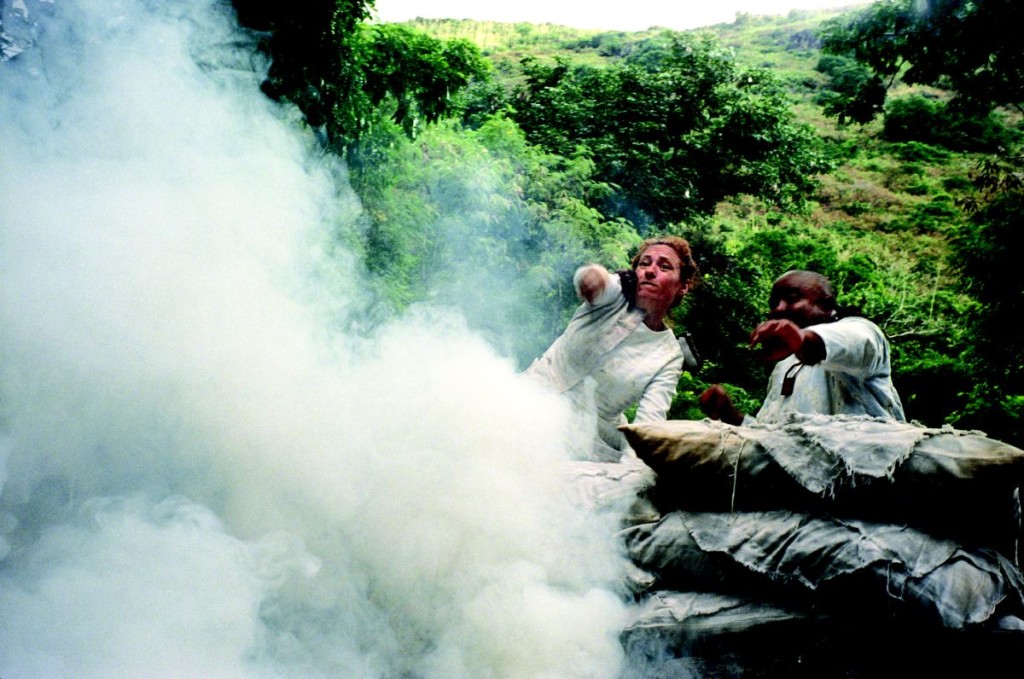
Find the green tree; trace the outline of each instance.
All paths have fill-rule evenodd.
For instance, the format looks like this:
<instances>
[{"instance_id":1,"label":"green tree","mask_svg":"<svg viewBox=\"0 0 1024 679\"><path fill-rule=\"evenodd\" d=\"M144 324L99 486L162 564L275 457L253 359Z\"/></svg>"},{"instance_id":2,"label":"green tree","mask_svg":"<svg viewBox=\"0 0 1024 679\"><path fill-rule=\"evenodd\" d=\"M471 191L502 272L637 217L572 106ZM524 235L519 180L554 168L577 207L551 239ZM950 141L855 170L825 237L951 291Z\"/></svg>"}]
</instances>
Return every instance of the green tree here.
<instances>
[{"instance_id":1,"label":"green tree","mask_svg":"<svg viewBox=\"0 0 1024 679\"><path fill-rule=\"evenodd\" d=\"M323 128L330 138L358 128L356 115L338 121L339 111L346 111L345 104L355 99L365 84L365 73L356 57L359 42L358 27L370 16L373 0L305 0L299 3L269 3L262 0L231 0L241 25L258 32L262 37L258 45L272 61L262 89L272 98L291 102L297 105L313 128Z\"/></svg>"},{"instance_id":2,"label":"green tree","mask_svg":"<svg viewBox=\"0 0 1024 679\"><path fill-rule=\"evenodd\" d=\"M568 159L548 153L529 143L514 122L498 115L472 131L450 120L426 128L415 140L408 139L391 121L381 125L361 141L358 155L374 159L353 169L352 180L365 208L361 239L371 283L388 307L396 311L429 300L460 308L472 326L486 335L499 349L523 364L537 356L564 327L568 312L578 304L571 282L573 270L586 261L597 261L611 268L623 267L640 238L630 223L608 218L585 203L611 190L593 178L595 164L584 152Z\"/></svg>"},{"instance_id":3,"label":"green tree","mask_svg":"<svg viewBox=\"0 0 1024 679\"><path fill-rule=\"evenodd\" d=\"M368 27L364 32L357 56L366 74L364 92L369 110L391 102L391 117L410 137L414 137L420 122L433 123L450 113L453 102L452 95L476 79L487 80L491 68L476 46L465 40L442 41L400 25L385 24ZM357 136L373 125L372 114L367 111L353 127Z\"/></svg>"},{"instance_id":4,"label":"green tree","mask_svg":"<svg viewBox=\"0 0 1024 679\"><path fill-rule=\"evenodd\" d=\"M883 108L887 91L882 80L864 65L849 57L826 54L820 57L816 70L829 76L830 88L820 94L817 100L826 115L835 117L841 125L852 123L866 124L875 118Z\"/></svg>"},{"instance_id":5,"label":"green tree","mask_svg":"<svg viewBox=\"0 0 1024 679\"><path fill-rule=\"evenodd\" d=\"M891 142L920 142L959 151L990 153L998 153L1001 149L1015 147L1020 141L1020 132L1007 127L996 112L972 113L951 109L936 99L915 95L889 99L887 103L882 137Z\"/></svg>"},{"instance_id":6,"label":"green tree","mask_svg":"<svg viewBox=\"0 0 1024 679\"><path fill-rule=\"evenodd\" d=\"M955 143L977 149L992 129L990 113L999 106L1020 109L1024 100L1024 53L1018 45L1019 26L1024 25L1024 6L1014 0L934 0L924 4L913 0L888 0L828 22L823 35L823 49L829 53L851 57L891 85L898 80L911 85L930 85L950 91L953 97L946 110L918 100L905 101L889 109L895 116L886 133L895 138L906 138L911 130L919 138L921 125L940 128L947 137L962 133ZM1019 444L1024 440L1024 389L1020 357L1024 346L1024 332L1017 321L1020 310L1020 285L1012 280L1017 246L1013 239L1020 230L1022 158L1012 135L1002 134L988 147L996 152L982 160L975 194L960 202L974 213L973 221L955 240L957 270L963 273L963 287L980 302L972 315L973 330L961 335L948 351L937 350L932 366L948 365L951 355L957 359L945 382L962 386L949 418L954 425L978 427L997 437L1009 438ZM963 133L972 137L965 145Z\"/></svg>"},{"instance_id":7,"label":"green tree","mask_svg":"<svg viewBox=\"0 0 1024 679\"><path fill-rule=\"evenodd\" d=\"M548 66L531 59L524 60L525 81L514 102L512 115L526 132L528 139L553 153L569 156L582 144L593 154L599 180L619 188L599 207L634 222L643 232L653 224L663 225L710 213L721 199L736 194L753 194L780 205L799 205L814 185L814 176L827 169L816 137L809 129L795 122L787 95L778 80L761 70L740 70L729 53L708 35L673 34L669 46L657 55L645 51L641 61L602 67L571 66L561 59Z\"/></svg>"},{"instance_id":8,"label":"green tree","mask_svg":"<svg viewBox=\"0 0 1024 679\"><path fill-rule=\"evenodd\" d=\"M993 199L978 210L973 223L956 241L961 257L966 284L981 304L975 319L975 330L968 338L963 354L965 363L976 375L968 400L951 418L958 426L979 428L1024 447L1024 336L1019 321L1024 313L1024 295L1017 271L1020 234L1024 228L1024 187L1017 172L1011 172L996 181L1010 182L1010 186L1002 186ZM990 173L999 173L999 168L988 168Z\"/></svg>"},{"instance_id":9,"label":"green tree","mask_svg":"<svg viewBox=\"0 0 1024 679\"><path fill-rule=\"evenodd\" d=\"M409 136L414 136L421 123L432 123L449 113L453 94L476 78L487 79L490 67L474 44L464 40L443 41L405 27L394 25L364 25L373 3L362 0L310 0L295 5L273 4L249 0L233 0L241 24L267 34L260 44L272 61L263 89L273 98L297 104L310 126L323 131L326 143L343 153L384 117L391 117Z\"/></svg>"},{"instance_id":10,"label":"green tree","mask_svg":"<svg viewBox=\"0 0 1024 679\"><path fill-rule=\"evenodd\" d=\"M868 68L879 79L890 85L898 79L910 85L931 85L955 93L954 108L986 112L997 106L1020 106L1024 99L1024 53L1019 44L1020 27L1024 25L1024 6L1016 0L882 0L863 10L847 14L827 22L823 28L822 48L825 53L851 57ZM874 90L860 88L847 93L852 107L857 99L877 96ZM865 102L860 103L878 110L877 102Z\"/></svg>"}]
</instances>

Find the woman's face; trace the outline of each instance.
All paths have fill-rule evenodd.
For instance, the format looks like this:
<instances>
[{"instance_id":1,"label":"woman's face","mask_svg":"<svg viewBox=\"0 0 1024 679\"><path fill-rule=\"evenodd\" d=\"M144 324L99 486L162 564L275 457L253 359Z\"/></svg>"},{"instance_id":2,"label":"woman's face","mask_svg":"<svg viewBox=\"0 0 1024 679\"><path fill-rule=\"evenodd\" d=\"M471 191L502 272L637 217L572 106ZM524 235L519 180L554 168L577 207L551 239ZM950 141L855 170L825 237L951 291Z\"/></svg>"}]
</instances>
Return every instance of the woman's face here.
<instances>
[{"instance_id":1,"label":"woman's face","mask_svg":"<svg viewBox=\"0 0 1024 679\"><path fill-rule=\"evenodd\" d=\"M637 306L652 314L664 315L675 300L685 292L687 286L680 282L681 266L680 258L674 249L667 245L655 244L647 247L641 255L635 268L637 276Z\"/></svg>"}]
</instances>

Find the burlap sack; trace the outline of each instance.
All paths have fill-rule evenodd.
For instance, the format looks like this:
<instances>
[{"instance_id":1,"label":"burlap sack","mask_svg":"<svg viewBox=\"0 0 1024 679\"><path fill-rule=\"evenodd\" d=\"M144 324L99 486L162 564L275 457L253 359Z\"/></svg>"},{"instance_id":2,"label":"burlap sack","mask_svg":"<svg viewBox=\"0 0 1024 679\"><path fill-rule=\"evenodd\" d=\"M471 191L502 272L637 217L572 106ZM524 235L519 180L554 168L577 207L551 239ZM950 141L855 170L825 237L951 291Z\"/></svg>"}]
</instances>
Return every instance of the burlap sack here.
<instances>
[{"instance_id":1,"label":"burlap sack","mask_svg":"<svg viewBox=\"0 0 1024 679\"><path fill-rule=\"evenodd\" d=\"M968 550L951 541L939 540L910 528L851 520L842 521L786 511L735 513L694 513L678 511L667 514L658 522L631 527L621 532L627 551L637 566L657 576L659 589L694 589L754 598L772 605L785 604L843 615L844 609L861 616L875 610L880 620L896 614L915 624L927 624L953 629L1000 624L1002 618L1018 619L1024 616L1024 580L1014 565L992 550Z\"/></svg>"},{"instance_id":2,"label":"burlap sack","mask_svg":"<svg viewBox=\"0 0 1024 679\"><path fill-rule=\"evenodd\" d=\"M567 480L570 500L576 505L589 511L611 513L620 518L622 526L657 521L661 515L648 497L655 483L656 474L641 462L619 463L588 461L567 461L562 468L563 477Z\"/></svg>"},{"instance_id":3,"label":"burlap sack","mask_svg":"<svg viewBox=\"0 0 1024 679\"><path fill-rule=\"evenodd\" d=\"M1021 531L1019 490L1024 481L1024 451L980 433L945 428L935 429L868 418L814 416L794 416L779 425L734 426L711 420L692 421L676 420L625 425L622 429L638 457L659 474L652 499L663 509L680 508L693 511L732 511L786 509L907 525L975 547L994 547L1017 562Z\"/></svg>"},{"instance_id":4,"label":"burlap sack","mask_svg":"<svg viewBox=\"0 0 1024 679\"><path fill-rule=\"evenodd\" d=\"M633 610L624 630L624 637L656 638L674 648L690 644L707 635L741 634L768 625L775 625L813 618L809 612L779 605L766 604L759 600L711 592L660 590L651 593Z\"/></svg>"}]
</instances>

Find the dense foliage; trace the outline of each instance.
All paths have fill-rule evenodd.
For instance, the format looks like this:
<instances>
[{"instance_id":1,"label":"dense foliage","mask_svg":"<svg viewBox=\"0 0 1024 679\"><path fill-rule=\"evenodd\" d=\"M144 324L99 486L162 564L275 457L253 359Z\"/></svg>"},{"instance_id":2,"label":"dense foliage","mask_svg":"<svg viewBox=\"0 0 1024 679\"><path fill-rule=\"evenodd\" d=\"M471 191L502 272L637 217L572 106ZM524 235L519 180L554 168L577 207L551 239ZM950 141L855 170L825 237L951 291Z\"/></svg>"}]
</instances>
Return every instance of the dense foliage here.
<instances>
[{"instance_id":1,"label":"dense foliage","mask_svg":"<svg viewBox=\"0 0 1024 679\"><path fill-rule=\"evenodd\" d=\"M310 126L322 130L329 146L343 153L384 118L390 118L412 137L421 123L434 123L448 113L452 94L475 78L485 77L489 67L476 46L465 40L442 41L406 27L394 25L365 25L373 2L366 0L309 0L296 6L234 0L241 24L267 34L261 45L272 61L264 89L271 97L298 105Z\"/></svg>"},{"instance_id":2,"label":"dense foliage","mask_svg":"<svg viewBox=\"0 0 1024 679\"><path fill-rule=\"evenodd\" d=\"M864 9L832 20L825 27L821 46L826 53L850 56L868 68L879 82L890 83L898 78L907 84L936 86L955 93L954 105L963 109L987 111L999 105L1019 106L1024 100L1024 51L1020 50L1019 31L1024 22L1024 6L1014 0L881 0ZM881 93L865 88L854 91L855 98L877 96Z\"/></svg>"},{"instance_id":3,"label":"dense foliage","mask_svg":"<svg viewBox=\"0 0 1024 679\"><path fill-rule=\"evenodd\" d=\"M972 179L974 189L959 200L973 216L953 239L965 287L980 303L972 317L972 331L956 362L947 361L946 372L967 396L954 401L958 407L946 418L957 424L987 429L1020 441L1024 436L1024 389L1021 358L1024 332L1015 321L1021 306L1021 285L1012 279L1011 234L1019 233L1023 197L1020 122L1008 129L998 108L1024 109L1024 53L1016 40L1024 17L1024 6L1012 0L933 0L923 4L912 0L887 0L825 23L822 49L835 57L823 57L818 68L829 71L829 58L843 65L830 71L836 90L826 102L826 111L842 119L865 123L880 112L893 82L936 87L951 95L945 101L913 95L890 100L884 107L884 136L891 141L922 142L954 150L986 153Z\"/></svg>"},{"instance_id":4,"label":"dense foliage","mask_svg":"<svg viewBox=\"0 0 1024 679\"><path fill-rule=\"evenodd\" d=\"M474 130L462 130L453 121L426 129L414 143L401 143L398 130L381 128L363 141L356 154L365 157L374 149L375 162L361 164L352 177L366 207L362 234L367 270L388 305L397 310L424 300L459 307L475 327L486 334L495 345L522 363L539 353L563 327L576 296L569 281L579 263L595 259L611 266L623 263L640 238L628 222L608 218L586 204L590 197L606 195L609 188L594 179L594 162L584 154L569 159L547 153L528 143L517 125L498 115Z\"/></svg>"},{"instance_id":5,"label":"dense foliage","mask_svg":"<svg viewBox=\"0 0 1024 679\"><path fill-rule=\"evenodd\" d=\"M268 3L261 0L231 0L240 23L262 34L261 48L272 60L264 90L273 98L292 102L300 107L311 127L324 129L330 139L350 136L359 126L358 116L348 102L360 99L365 80L365 73L356 58L359 28L370 15L373 0L306 0L300 3Z\"/></svg>"},{"instance_id":6,"label":"dense foliage","mask_svg":"<svg viewBox=\"0 0 1024 679\"><path fill-rule=\"evenodd\" d=\"M663 225L710 214L723 198L740 194L756 195L779 205L800 205L813 187L815 176L827 169L816 139L806 127L795 122L787 95L779 81L763 69L740 69L731 54L709 35L672 34L666 45L655 53L645 52L608 67L571 66L562 59L548 66L528 57L524 62L525 83L517 89L511 116L525 131L529 140L549 151L568 157L584 146L594 155L599 179L621 188L601 207L612 214L630 219L642 229L650 224Z\"/></svg>"},{"instance_id":7,"label":"dense foliage","mask_svg":"<svg viewBox=\"0 0 1024 679\"><path fill-rule=\"evenodd\" d=\"M1019 138L1018 120L1002 109L1021 80L999 34L990 40L993 74L1006 88L982 87L988 76L960 91L954 67L979 69L975 47L958 45L954 37L976 35L970 20L1011 24L1017 10L1007 2L937 2L927 25L909 11L921 3L881 2L862 12L833 14L821 53L818 37L825 13L792 13L788 18L752 17L697 33L654 30L636 33L578 31L562 27L433 20L396 25L366 23L369 4L319 1L304 8L301 21L291 9L260 13L235 0L248 25L269 31L263 45L274 60L266 90L299 106L311 128L322 132L328 148L344 155L363 208L357 229L337 236L362 254L376 314L396 313L422 302L454 306L502 351L523 366L556 336L577 303L569 281L574 268L587 260L621 268L643 236L664 229L690 238L702 270L701 282L672 317L678 330L690 333L705 362L701 372L684 375L671 416L700 417L695 398L708 383L722 381L748 411L759 404L768 367L754 362L745 344L749 331L763 315L770 282L788 268L814 268L833 279L842 302L876 320L892 339L896 382L910 417L932 426L948 423L1024 444L1021 335L1004 330L1020 309L1020 286L1013 282L1008 260L1022 205L1012 149ZM922 24L948 42L949 56L926 42Z\"/></svg>"}]
</instances>

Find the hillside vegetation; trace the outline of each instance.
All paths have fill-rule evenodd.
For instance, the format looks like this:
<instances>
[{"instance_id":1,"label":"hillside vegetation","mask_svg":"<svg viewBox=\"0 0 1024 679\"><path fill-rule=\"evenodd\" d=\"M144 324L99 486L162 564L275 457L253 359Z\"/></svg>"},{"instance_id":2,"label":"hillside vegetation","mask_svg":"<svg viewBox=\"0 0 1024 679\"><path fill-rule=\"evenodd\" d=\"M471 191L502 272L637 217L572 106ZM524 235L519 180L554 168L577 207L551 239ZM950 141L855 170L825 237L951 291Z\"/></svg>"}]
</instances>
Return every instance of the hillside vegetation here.
<instances>
[{"instance_id":1,"label":"hillside vegetation","mask_svg":"<svg viewBox=\"0 0 1024 679\"><path fill-rule=\"evenodd\" d=\"M911 415L931 425L957 420L969 382L957 360L958 345L970 339L966 318L980 309L962 280L953 242L964 231L969 215L962 207L975 191L973 177L986 154L915 141L887 139L881 120L843 126L824 113L820 101L831 80L818 67L822 57L818 32L824 21L844 14L840 11L796 11L781 17L740 15L737 21L691 32L710 34L742 68L766 69L784 85L796 121L810 126L826 145L832 168L816 176L817 184L800 210L785 211L747 195L731 196L717 204L711 217L696 227L680 229L699 244L704 238L719 238L718 255L747 259L747 265L763 274L747 281L753 287L747 293L763 307L768 279L791 266L822 266L837 279L842 301L860 307L889 333L895 347L897 379ZM658 28L636 33L587 31L555 26L447 20L418 20L411 27L442 39L469 39L479 45L505 90L513 94L524 79L523 60L596 67L628 61L646 53L667 49L676 34ZM750 408L759 400L758 383L760 368L734 358L745 337L743 322L715 330L713 321L695 317L693 308L680 324L697 335L697 343L712 360L697 383L724 379L750 395ZM932 87L895 87L890 97L941 101L949 95ZM705 283L711 287L718 272L715 263L704 261ZM691 394L676 415L695 416ZM747 330L756 317L744 313ZM728 350L708 345L725 342Z\"/></svg>"},{"instance_id":2,"label":"hillside vegetation","mask_svg":"<svg viewBox=\"0 0 1024 679\"><path fill-rule=\"evenodd\" d=\"M1023 446L1020 333L993 340L1019 306L1019 284L1008 279L1008 238L1017 225L1012 151L1020 146L1020 110L1008 100L971 108L948 105L980 99L937 87L950 64L913 78L877 72L888 64L911 62L856 54L865 15L838 11L793 12L783 17L740 16L736 22L694 31L601 32L555 26L426 19L402 24L358 24L350 31L329 34L351 58L336 86L316 86L308 70L278 73L267 88L299 104L330 150L345 158L365 210L357 232L338 232L339 239L362 253L380 302L375 313L397 312L424 301L456 305L474 327L523 367L558 334L576 303L570 283L572 271L587 260L621 268L642 238L664 231L690 238L702 269L701 283L673 315L677 331L691 334L705 362L698 374L684 375L671 417L701 418L695 398L709 383L723 382L743 407L757 409L768 369L751 358L745 337L764 314L770 281L789 268L814 268L834 280L840 301L878 322L893 340L895 380L909 416L927 425L975 428ZM994 17L1018 11L1005 0L993 0ZM834 43L844 49L823 50L828 26ZM936 18L956 22L964 15L953 12Z\"/></svg>"}]
</instances>

